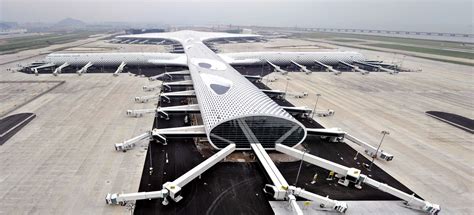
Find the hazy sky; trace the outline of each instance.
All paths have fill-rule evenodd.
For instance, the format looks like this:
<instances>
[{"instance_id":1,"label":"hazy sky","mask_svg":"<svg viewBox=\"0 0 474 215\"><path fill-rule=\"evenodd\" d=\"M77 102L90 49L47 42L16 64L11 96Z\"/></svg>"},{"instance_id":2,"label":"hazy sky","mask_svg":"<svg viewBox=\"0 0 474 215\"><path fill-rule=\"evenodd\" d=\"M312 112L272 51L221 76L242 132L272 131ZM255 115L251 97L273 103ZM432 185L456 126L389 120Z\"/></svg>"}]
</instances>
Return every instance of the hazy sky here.
<instances>
[{"instance_id":1,"label":"hazy sky","mask_svg":"<svg viewBox=\"0 0 474 215\"><path fill-rule=\"evenodd\" d=\"M174 1L164 0L0 0L0 20L5 21L30 22L56 22L67 17L78 19L90 23L107 21L159 23L164 24L227 24L283 26L318 27L353 28L381 29L394 30L413 30L443 32L453 32L472 33L473 11L473 0L292 0L213 0L180 0Z\"/></svg>"}]
</instances>

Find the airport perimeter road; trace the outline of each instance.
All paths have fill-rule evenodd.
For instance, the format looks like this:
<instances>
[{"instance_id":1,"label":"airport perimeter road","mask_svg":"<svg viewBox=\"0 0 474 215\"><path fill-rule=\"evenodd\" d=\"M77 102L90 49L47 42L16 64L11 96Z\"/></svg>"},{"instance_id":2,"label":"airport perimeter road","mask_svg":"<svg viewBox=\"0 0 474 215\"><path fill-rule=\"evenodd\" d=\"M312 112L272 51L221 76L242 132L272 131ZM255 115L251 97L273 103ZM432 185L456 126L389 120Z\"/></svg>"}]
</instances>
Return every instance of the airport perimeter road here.
<instances>
[{"instance_id":1,"label":"airport perimeter road","mask_svg":"<svg viewBox=\"0 0 474 215\"><path fill-rule=\"evenodd\" d=\"M385 138L382 148L396 157L391 162L375 161L378 165L409 188L427 200L440 204L445 214L472 214L472 207L474 188L474 176L472 166L474 162L473 152L474 148L472 134L427 116L424 111L443 111L473 118L473 90L472 67L434 61L411 57L404 57L403 67L423 70L422 72L402 73L395 75L384 73L372 73L366 76L356 73L344 73L338 76L328 73L315 73L308 75L301 73L290 73L291 82L288 87L288 92L309 92L309 96L303 99L288 98L296 106L314 107L316 98L315 93L322 94L317 106L319 110L329 108L335 110L335 116L316 119L326 127L339 127L376 146L380 140L382 130L390 131L390 135ZM386 53L360 50L368 59L378 59L388 62L402 60L403 56ZM268 83L270 88L285 90L286 80L281 77L277 82ZM354 149L361 149L354 144Z\"/></svg>"},{"instance_id":2,"label":"airport perimeter road","mask_svg":"<svg viewBox=\"0 0 474 215\"><path fill-rule=\"evenodd\" d=\"M128 118L124 110L155 107L154 103L136 104L133 100L134 96L144 94L140 88L148 83L147 79L123 74L116 78L109 74L85 74L81 76L66 74L56 77L49 74L37 76L20 73L4 72L8 65L0 66L1 80L65 80L65 83L11 113L33 112L38 116L0 147L0 214L129 214L123 207L112 207L105 204L104 196L109 192L138 191L146 153L145 147L148 143L126 153L114 151L114 144L142 133L152 128L153 114L140 118ZM18 101L22 101L21 94Z\"/></svg>"}]
</instances>

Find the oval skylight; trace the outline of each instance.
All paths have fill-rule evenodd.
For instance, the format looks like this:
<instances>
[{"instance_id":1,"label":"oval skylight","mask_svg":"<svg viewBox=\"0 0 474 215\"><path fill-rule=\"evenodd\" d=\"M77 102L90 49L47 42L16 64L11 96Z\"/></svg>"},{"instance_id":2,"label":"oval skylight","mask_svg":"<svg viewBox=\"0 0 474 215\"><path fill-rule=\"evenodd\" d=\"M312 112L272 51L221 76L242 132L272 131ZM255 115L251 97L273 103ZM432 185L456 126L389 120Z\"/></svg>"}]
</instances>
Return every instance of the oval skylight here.
<instances>
[{"instance_id":1,"label":"oval skylight","mask_svg":"<svg viewBox=\"0 0 474 215\"><path fill-rule=\"evenodd\" d=\"M193 64L201 68L215 70L223 71L227 69L226 65L223 63L219 61L211 59L210 59L195 58L191 59L192 64Z\"/></svg>"},{"instance_id":2,"label":"oval skylight","mask_svg":"<svg viewBox=\"0 0 474 215\"><path fill-rule=\"evenodd\" d=\"M201 73L201 77L203 81L209 89L213 92L218 95L222 95L228 92L232 86L233 85L232 81L229 80L225 78L215 75L203 73Z\"/></svg>"}]
</instances>

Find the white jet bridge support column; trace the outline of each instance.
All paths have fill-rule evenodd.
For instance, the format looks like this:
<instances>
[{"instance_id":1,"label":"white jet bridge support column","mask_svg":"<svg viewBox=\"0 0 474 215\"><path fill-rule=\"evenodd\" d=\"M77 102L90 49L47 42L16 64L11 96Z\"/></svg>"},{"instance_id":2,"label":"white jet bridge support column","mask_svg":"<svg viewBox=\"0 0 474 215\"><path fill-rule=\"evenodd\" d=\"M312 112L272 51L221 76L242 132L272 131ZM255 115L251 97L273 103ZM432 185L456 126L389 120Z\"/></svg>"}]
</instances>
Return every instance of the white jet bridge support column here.
<instances>
[{"instance_id":1,"label":"white jet bridge support column","mask_svg":"<svg viewBox=\"0 0 474 215\"><path fill-rule=\"evenodd\" d=\"M352 69L353 72L358 72L362 74L363 75L369 74L370 72L366 70L364 70L360 68L357 66L347 63L343 61L339 61L339 63Z\"/></svg>"},{"instance_id":2,"label":"white jet bridge support column","mask_svg":"<svg viewBox=\"0 0 474 215\"><path fill-rule=\"evenodd\" d=\"M268 154L260 143L253 143L249 144L270 178L273 184L274 185L266 185L264 191L272 195L274 199L281 200L288 200L293 209L296 214L302 214L302 211L296 203L296 195L306 199L316 202L325 208L329 208L334 210L338 212L344 213L347 209L347 203L337 201L306 191L301 188L289 185Z\"/></svg>"},{"instance_id":3,"label":"white jet bridge support column","mask_svg":"<svg viewBox=\"0 0 474 215\"><path fill-rule=\"evenodd\" d=\"M292 60L291 61L292 63L298 67L300 68L298 69L302 72L303 72L308 75L312 73L312 71L307 68L307 67L297 63L298 62L296 62Z\"/></svg>"},{"instance_id":4,"label":"white jet bridge support column","mask_svg":"<svg viewBox=\"0 0 474 215\"><path fill-rule=\"evenodd\" d=\"M118 66L117 70L113 73L113 76L118 76L119 74L120 73L121 73L126 65L126 63L124 62L120 62L122 63Z\"/></svg>"},{"instance_id":5,"label":"white jet bridge support column","mask_svg":"<svg viewBox=\"0 0 474 215\"><path fill-rule=\"evenodd\" d=\"M163 198L162 204L167 206L168 202L167 198L171 198L173 201L178 202L183 198L181 195L181 189L190 182L216 164L234 151L236 147L235 144L230 144L204 161L181 176L173 181L164 183L161 191L147 192L143 192L123 194L107 194L106 199L106 204L119 204L124 205L128 202L137 200L148 199Z\"/></svg>"},{"instance_id":6,"label":"white jet bridge support column","mask_svg":"<svg viewBox=\"0 0 474 215\"><path fill-rule=\"evenodd\" d=\"M411 208L419 210L431 214L438 214L440 210L440 206L420 199L412 195L406 193L390 186L386 184L376 181L363 174L358 169L346 167L342 165L321 158L307 153L304 153L299 150L280 144L276 144L275 149L280 152L286 154L295 158L301 159L307 162L312 164L334 172L342 176L339 183L347 186L350 182L355 183L356 187L361 188L361 184L363 183L368 185L379 190L395 196L405 201L405 205Z\"/></svg>"},{"instance_id":7,"label":"white jet bridge support column","mask_svg":"<svg viewBox=\"0 0 474 215\"><path fill-rule=\"evenodd\" d=\"M327 72L332 72L336 75L340 75L341 73L341 71L334 69L332 66L328 65L325 64L317 60L314 60L314 62L315 62L319 65L323 67L324 67Z\"/></svg>"},{"instance_id":8,"label":"white jet bridge support column","mask_svg":"<svg viewBox=\"0 0 474 215\"><path fill-rule=\"evenodd\" d=\"M281 69L281 67L276 65L271 62L267 60L266 61L267 63L273 67L275 72L279 72L283 75L289 74L288 73L288 71Z\"/></svg>"},{"instance_id":9,"label":"white jet bridge support column","mask_svg":"<svg viewBox=\"0 0 474 215\"><path fill-rule=\"evenodd\" d=\"M79 76L82 75L82 74L87 72L88 68L92 66L94 64L91 62L89 62L80 69L76 71L78 72L76 72Z\"/></svg>"},{"instance_id":10,"label":"white jet bridge support column","mask_svg":"<svg viewBox=\"0 0 474 215\"><path fill-rule=\"evenodd\" d=\"M346 139L358 145L363 148L365 153L371 157L380 158L384 160L389 161L393 160L394 156L380 149L377 152L377 148L359 139L344 131L339 128L319 129L310 128L306 128L307 131L309 135L313 135L331 137L330 141L333 142L340 142Z\"/></svg>"},{"instance_id":11,"label":"white jet bridge support column","mask_svg":"<svg viewBox=\"0 0 474 215\"><path fill-rule=\"evenodd\" d=\"M66 68L65 67L69 66L69 63L66 62L60 66L56 68L52 74L55 76L57 76L60 72L61 74L62 69Z\"/></svg>"}]
</instances>

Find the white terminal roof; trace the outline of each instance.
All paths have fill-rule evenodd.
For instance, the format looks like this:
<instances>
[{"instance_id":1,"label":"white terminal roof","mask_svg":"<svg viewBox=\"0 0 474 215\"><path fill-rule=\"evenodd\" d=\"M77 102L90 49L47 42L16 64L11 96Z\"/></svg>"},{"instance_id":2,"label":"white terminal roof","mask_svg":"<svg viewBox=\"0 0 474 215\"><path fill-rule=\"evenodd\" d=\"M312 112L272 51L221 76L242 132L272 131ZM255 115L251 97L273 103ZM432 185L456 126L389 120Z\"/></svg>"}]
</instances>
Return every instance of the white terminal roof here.
<instances>
[{"instance_id":1,"label":"white terminal roof","mask_svg":"<svg viewBox=\"0 0 474 215\"><path fill-rule=\"evenodd\" d=\"M281 118L292 122L299 125L304 128L304 126L294 118L253 84L223 60L205 45L203 43L204 40L222 38L259 37L258 35L231 34L225 33L210 33L190 31L177 31L179 32L159 33L154 33L146 34L121 36L125 38L154 38L175 40L181 42L187 55L188 65L196 94L207 135L209 140L210 131L221 123L234 119L252 116L267 116ZM295 144L299 144L304 138L300 142Z\"/></svg>"}]
</instances>

